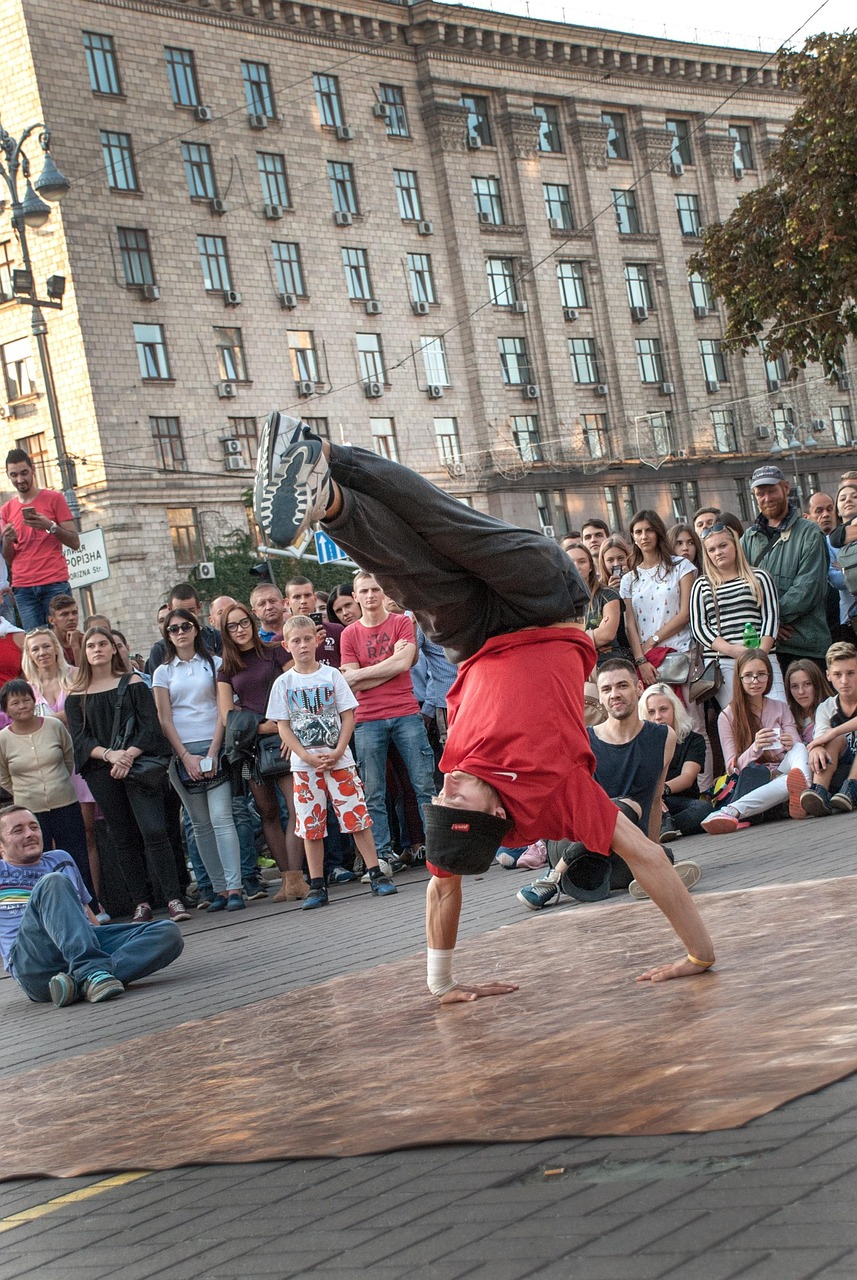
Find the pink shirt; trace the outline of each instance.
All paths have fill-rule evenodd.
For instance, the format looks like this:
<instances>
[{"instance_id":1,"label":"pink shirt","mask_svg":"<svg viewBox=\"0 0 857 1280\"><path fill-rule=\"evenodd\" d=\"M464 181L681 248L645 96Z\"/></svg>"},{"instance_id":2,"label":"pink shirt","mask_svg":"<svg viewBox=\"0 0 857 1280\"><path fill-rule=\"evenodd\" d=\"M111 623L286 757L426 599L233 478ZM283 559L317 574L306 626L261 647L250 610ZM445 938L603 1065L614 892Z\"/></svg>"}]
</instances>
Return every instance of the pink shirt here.
<instances>
[{"instance_id":1,"label":"pink shirt","mask_svg":"<svg viewBox=\"0 0 857 1280\"><path fill-rule=\"evenodd\" d=\"M789 708L785 703L765 696L762 703L761 728L772 728L777 727L791 736L795 742L801 742L802 738ZM727 767L736 754L732 722L732 710L730 705L718 716L718 729L724 757ZM780 762L786 753L782 746L760 749L753 744L737 757L736 767L739 771L749 764L757 762L760 755L764 754L769 759L761 763Z\"/></svg>"},{"instance_id":2,"label":"pink shirt","mask_svg":"<svg viewBox=\"0 0 857 1280\"><path fill-rule=\"evenodd\" d=\"M68 583L69 571L62 546L54 535L44 530L32 528L23 521L24 506L34 507L39 514L58 524L71 521L73 517L64 496L56 491L41 489L35 497L22 504L16 496L6 502L0 510L0 522L4 527L11 523L16 530L17 539L11 573L13 587L39 586L54 583Z\"/></svg>"},{"instance_id":3,"label":"pink shirt","mask_svg":"<svg viewBox=\"0 0 857 1280\"><path fill-rule=\"evenodd\" d=\"M373 627L366 627L360 619L346 627L340 638L341 660L343 665L356 663L360 668L370 667L392 656L397 641L404 640L416 645L414 625L410 617L403 614L389 614L385 620ZM414 695L410 672L406 671L385 681L374 688L355 690L359 705L355 713L355 722L389 719L419 714L419 706Z\"/></svg>"}]
</instances>

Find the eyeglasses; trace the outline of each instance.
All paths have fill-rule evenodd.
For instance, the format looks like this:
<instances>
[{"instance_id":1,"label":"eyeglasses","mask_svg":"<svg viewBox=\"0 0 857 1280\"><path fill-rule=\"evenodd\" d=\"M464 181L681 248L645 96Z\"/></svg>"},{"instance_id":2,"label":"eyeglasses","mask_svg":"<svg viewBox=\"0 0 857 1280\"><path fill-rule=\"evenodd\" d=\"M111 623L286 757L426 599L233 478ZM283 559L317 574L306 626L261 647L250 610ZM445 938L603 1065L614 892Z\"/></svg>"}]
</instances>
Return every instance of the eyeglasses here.
<instances>
[{"instance_id":1,"label":"eyeglasses","mask_svg":"<svg viewBox=\"0 0 857 1280\"><path fill-rule=\"evenodd\" d=\"M245 617L238 621L227 623L226 629L229 633L233 634L243 629L252 627L252 623L250 619Z\"/></svg>"},{"instance_id":2,"label":"eyeglasses","mask_svg":"<svg viewBox=\"0 0 857 1280\"><path fill-rule=\"evenodd\" d=\"M741 674L740 678L742 682L752 683L766 681L768 677L768 673L765 671L760 672L745 672Z\"/></svg>"},{"instance_id":3,"label":"eyeglasses","mask_svg":"<svg viewBox=\"0 0 857 1280\"><path fill-rule=\"evenodd\" d=\"M193 624L187 621L184 621L180 623L170 625L167 629L167 633L171 635L183 634L195 630Z\"/></svg>"},{"instance_id":4,"label":"eyeglasses","mask_svg":"<svg viewBox=\"0 0 857 1280\"><path fill-rule=\"evenodd\" d=\"M717 521L707 529L702 532L701 537L704 541L710 534L719 533L729 530L731 532L730 526L721 521Z\"/></svg>"}]
</instances>

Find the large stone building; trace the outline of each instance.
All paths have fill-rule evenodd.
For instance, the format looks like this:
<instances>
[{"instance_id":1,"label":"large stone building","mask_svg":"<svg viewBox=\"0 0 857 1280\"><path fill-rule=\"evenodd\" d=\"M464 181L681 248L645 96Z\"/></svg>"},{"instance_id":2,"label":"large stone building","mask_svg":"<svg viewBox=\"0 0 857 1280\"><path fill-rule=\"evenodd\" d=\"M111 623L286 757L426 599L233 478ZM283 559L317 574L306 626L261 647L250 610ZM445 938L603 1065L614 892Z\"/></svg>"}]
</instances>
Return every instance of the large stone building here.
<instances>
[{"instance_id":1,"label":"large stone building","mask_svg":"<svg viewBox=\"0 0 857 1280\"><path fill-rule=\"evenodd\" d=\"M56 162L74 185L46 226L29 234L39 284L55 272L68 278L63 312L49 312L50 345L68 451L75 460L84 527L103 526L113 575L96 589L97 603L134 634L149 628L154 605L169 582L245 521L258 425L273 405L307 417L332 438L385 450L498 517L560 533L590 513L621 526L635 507L656 506L668 519L707 500L749 515L747 479L755 463L794 427L804 494L848 465L854 403L846 377L833 385L811 370L794 385L759 353L745 359L720 353L721 317L702 280L689 281L686 265L704 223L727 216L741 192L765 180L768 156L795 104L764 55L583 28L422 1L407 7L379 0L347 0L332 6L263 0L2 0L6 56L1 121L16 136L35 119L49 122ZM7 300L0 308L0 345L6 381L5 443L21 441L43 459L52 483L56 455L25 308ZM17 250L7 211L0 221L0 291L8 300Z\"/></svg>"}]
</instances>

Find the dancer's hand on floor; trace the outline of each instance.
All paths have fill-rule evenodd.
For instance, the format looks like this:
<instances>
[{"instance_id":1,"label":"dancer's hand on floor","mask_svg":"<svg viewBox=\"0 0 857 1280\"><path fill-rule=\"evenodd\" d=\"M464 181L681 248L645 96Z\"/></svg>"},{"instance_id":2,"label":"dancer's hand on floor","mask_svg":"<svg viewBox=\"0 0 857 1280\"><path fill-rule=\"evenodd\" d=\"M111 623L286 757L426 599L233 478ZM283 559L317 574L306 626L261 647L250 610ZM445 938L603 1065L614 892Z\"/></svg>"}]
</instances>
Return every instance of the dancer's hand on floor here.
<instances>
[{"instance_id":1,"label":"dancer's hand on floor","mask_svg":"<svg viewBox=\"0 0 857 1280\"><path fill-rule=\"evenodd\" d=\"M684 959L673 963L658 966L645 972L637 977L636 982L650 981L656 983L678 978L693 977L707 973L708 969L703 969L688 960Z\"/></svg>"},{"instance_id":2,"label":"dancer's hand on floor","mask_svg":"<svg viewBox=\"0 0 857 1280\"><path fill-rule=\"evenodd\" d=\"M469 1002L480 998L508 994L519 990L518 984L502 982L466 986L462 985L456 986L441 997L439 1002L444 1005L462 1002Z\"/></svg>"}]
</instances>

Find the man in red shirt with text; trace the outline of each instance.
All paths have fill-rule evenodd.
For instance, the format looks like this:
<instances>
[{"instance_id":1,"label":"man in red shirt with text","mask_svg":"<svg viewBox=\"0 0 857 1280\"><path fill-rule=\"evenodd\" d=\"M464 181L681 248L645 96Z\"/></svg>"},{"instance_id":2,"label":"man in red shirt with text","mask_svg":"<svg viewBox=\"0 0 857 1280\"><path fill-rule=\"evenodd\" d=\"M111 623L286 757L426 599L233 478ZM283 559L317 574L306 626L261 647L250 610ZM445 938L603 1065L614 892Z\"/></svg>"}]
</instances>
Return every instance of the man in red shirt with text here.
<instances>
[{"instance_id":1,"label":"man in red shirt with text","mask_svg":"<svg viewBox=\"0 0 857 1280\"><path fill-rule=\"evenodd\" d=\"M62 547L78 550L81 541L64 495L55 491L38 487L31 458L23 449L13 449L6 455L6 473L17 494L0 508L0 526L2 530L2 554L10 570L15 603L25 632L47 624L51 598L61 594L70 595L68 568Z\"/></svg>"},{"instance_id":2,"label":"man in red shirt with text","mask_svg":"<svg viewBox=\"0 0 857 1280\"><path fill-rule=\"evenodd\" d=\"M392 848L386 805L386 768L389 743L393 741L405 765L420 807L430 804L436 792L434 781L434 757L415 695L409 670L416 659L416 639L413 621L404 614L389 613L384 605L384 591L371 573L360 571L354 577L354 594L362 608L362 617L345 628L340 640L342 672L357 697L354 743L379 858L389 861Z\"/></svg>"},{"instance_id":3,"label":"man in red shirt with text","mask_svg":"<svg viewBox=\"0 0 857 1280\"><path fill-rule=\"evenodd\" d=\"M368 451L318 440L304 424L273 411L266 422L259 454L255 499L257 518L272 542L288 546L314 521L322 520L336 543L373 573L385 592L414 613L424 630L461 669L448 697L449 734L441 765L446 781L435 802L425 807L428 865L432 873L427 896L428 988L445 1004L515 991L515 983L460 984L451 973L461 907L461 875L486 872L500 844L525 845L537 839L573 839L605 857L613 850L626 861L639 885L664 913L687 951L683 958L646 970L638 980L659 981L700 975L714 964L713 943L693 901L662 850L620 812L594 780L594 760L583 721L583 685L595 663L595 649L582 627L588 595L571 561L552 540L531 530L515 528L462 504L408 469Z\"/></svg>"}]
</instances>

